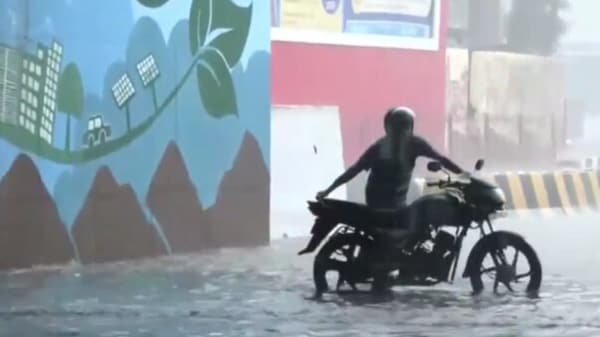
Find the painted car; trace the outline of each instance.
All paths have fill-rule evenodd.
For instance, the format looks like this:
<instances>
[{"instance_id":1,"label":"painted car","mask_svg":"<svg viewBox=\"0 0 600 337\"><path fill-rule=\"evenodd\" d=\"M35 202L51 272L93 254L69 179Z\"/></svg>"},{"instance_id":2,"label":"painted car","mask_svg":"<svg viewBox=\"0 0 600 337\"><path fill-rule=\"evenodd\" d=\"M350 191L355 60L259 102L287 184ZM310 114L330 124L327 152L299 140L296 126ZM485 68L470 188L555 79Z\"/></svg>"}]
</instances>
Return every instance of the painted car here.
<instances>
[{"instance_id":1,"label":"painted car","mask_svg":"<svg viewBox=\"0 0 600 337\"><path fill-rule=\"evenodd\" d=\"M111 126L105 123L101 115L94 115L88 119L88 126L86 131L83 136L83 143L89 147L104 143L110 138L111 134Z\"/></svg>"}]
</instances>

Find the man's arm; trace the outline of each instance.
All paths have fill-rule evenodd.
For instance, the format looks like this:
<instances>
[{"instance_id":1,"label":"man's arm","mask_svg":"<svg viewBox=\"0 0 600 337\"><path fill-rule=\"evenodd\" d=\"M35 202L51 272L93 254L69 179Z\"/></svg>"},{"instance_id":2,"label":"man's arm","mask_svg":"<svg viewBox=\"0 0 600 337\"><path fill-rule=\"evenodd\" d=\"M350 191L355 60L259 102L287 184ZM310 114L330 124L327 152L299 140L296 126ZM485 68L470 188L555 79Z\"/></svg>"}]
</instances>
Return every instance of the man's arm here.
<instances>
[{"instance_id":1,"label":"man's arm","mask_svg":"<svg viewBox=\"0 0 600 337\"><path fill-rule=\"evenodd\" d=\"M369 168L372 161L372 158L376 150L374 146L371 146L361 157L332 183L327 189L322 192L322 195L325 196L331 193L338 187L348 182L356 176L360 172Z\"/></svg>"},{"instance_id":2,"label":"man's arm","mask_svg":"<svg viewBox=\"0 0 600 337\"><path fill-rule=\"evenodd\" d=\"M464 172L462 168L445 156L441 154L436 150L424 139L420 137L416 137L417 155L426 157L435 160L439 161L442 165L444 167L456 174L460 174Z\"/></svg>"}]
</instances>

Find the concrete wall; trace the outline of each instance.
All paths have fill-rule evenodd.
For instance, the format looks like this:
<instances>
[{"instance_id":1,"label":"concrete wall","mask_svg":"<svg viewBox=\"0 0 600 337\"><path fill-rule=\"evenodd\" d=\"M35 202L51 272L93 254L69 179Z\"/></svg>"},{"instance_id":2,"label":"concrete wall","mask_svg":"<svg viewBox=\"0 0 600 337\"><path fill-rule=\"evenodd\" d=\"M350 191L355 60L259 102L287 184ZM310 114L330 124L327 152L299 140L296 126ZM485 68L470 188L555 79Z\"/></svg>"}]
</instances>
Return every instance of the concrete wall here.
<instances>
[{"instance_id":1,"label":"concrete wall","mask_svg":"<svg viewBox=\"0 0 600 337\"><path fill-rule=\"evenodd\" d=\"M272 111L271 148L271 238L276 239L283 237L302 236L309 234L309 227L314 218L307 208L307 200L314 200L317 191L325 188L344 170L343 151L339 111L337 107L323 106L274 106ZM346 186L341 186L329 196L335 198L346 199Z\"/></svg>"},{"instance_id":2,"label":"concrete wall","mask_svg":"<svg viewBox=\"0 0 600 337\"><path fill-rule=\"evenodd\" d=\"M562 138L565 101L565 83L562 64L556 59L499 52L478 51L473 53L471 68L471 89L470 102L474 109L473 115L470 119L467 113L467 95L469 79L468 66L468 54L465 50L453 49L447 51L447 110L452 119L449 141L452 154L460 157L465 161L484 155L491 159L490 164L499 165L514 163L521 165L553 161L555 148Z\"/></svg>"},{"instance_id":3,"label":"concrete wall","mask_svg":"<svg viewBox=\"0 0 600 337\"><path fill-rule=\"evenodd\" d=\"M244 2L225 0L215 2L183 0L159 1L137 0L73 1L0 1L0 119L0 269L29 267L40 264L62 264L76 259L83 264L197 251L211 247L264 244L269 241L270 51L269 26L269 4L265 1Z\"/></svg>"},{"instance_id":4,"label":"concrete wall","mask_svg":"<svg viewBox=\"0 0 600 337\"><path fill-rule=\"evenodd\" d=\"M344 163L346 167L358 158L374 140L383 135L383 115L390 106L405 105L413 107L418 114L417 131L428 138L441 149L444 143L445 67L444 57L447 16L447 1L440 1L439 42L436 50L421 50L398 47L368 46L358 43L342 45L335 42L326 43L274 40L272 44L272 100L275 105L333 106L339 108ZM361 201L364 192L364 174L348 184L349 199Z\"/></svg>"}]
</instances>

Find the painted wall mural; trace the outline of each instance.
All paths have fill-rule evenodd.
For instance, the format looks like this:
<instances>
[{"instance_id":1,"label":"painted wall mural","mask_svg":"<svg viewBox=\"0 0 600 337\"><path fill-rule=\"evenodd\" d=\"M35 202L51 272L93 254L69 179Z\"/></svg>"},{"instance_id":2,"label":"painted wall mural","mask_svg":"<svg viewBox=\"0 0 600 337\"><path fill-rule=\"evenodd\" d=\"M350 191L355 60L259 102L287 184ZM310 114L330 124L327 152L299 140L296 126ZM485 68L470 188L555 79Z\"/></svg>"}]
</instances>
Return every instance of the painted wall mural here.
<instances>
[{"instance_id":1,"label":"painted wall mural","mask_svg":"<svg viewBox=\"0 0 600 337\"><path fill-rule=\"evenodd\" d=\"M270 69L269 4L264 1L240 0L134 0L76 1L8 0L0 5L0 78L0 231L0 269L25 268L40 264L58 264L76 260L82 263L102 262L198 251L206 248L263 244L269 241L269 180Z\"/></svg>"}]
</instances>

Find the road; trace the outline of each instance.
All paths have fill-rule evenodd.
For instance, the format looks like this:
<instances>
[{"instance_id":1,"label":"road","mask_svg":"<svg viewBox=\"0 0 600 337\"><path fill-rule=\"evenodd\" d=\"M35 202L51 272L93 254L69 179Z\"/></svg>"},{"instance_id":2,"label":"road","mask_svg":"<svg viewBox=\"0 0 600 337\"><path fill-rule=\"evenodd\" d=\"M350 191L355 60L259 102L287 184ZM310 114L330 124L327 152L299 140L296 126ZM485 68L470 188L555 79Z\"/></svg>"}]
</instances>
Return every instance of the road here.
<instances>
[{"instance_id":1,"label":"road","mask_svg":"<svg viewBox=\"0 0 600 337\"><path fill-rule=\"evenodd\" d=\"M62 269L40 268L33 271L0 274L0 336L101 336L105 337L132 336L196 337L201 336L317 336L322 337L345 336L591 336L600 334L600 244L600 214L585 214L545 219L524 217L504 219L497 227L516 230L525 235L537 250L544 267L543 289L538 300L515 295L495 296L488 292L480 297L470 297L468 283L462 278L452 285L441 285L431 288L396 288L392 296L376 298L368 294L342 295L326 295L322 301L312 300L311 255L298 257L294 254L304 244L304 240L290 239L275 242L269 247L250 249L229 249L202 255L171 257L160 260L122 263L91 267L70 266ZM466 248L471 248L475 234L466 244Z\"/></svg>"}]
</instances>

